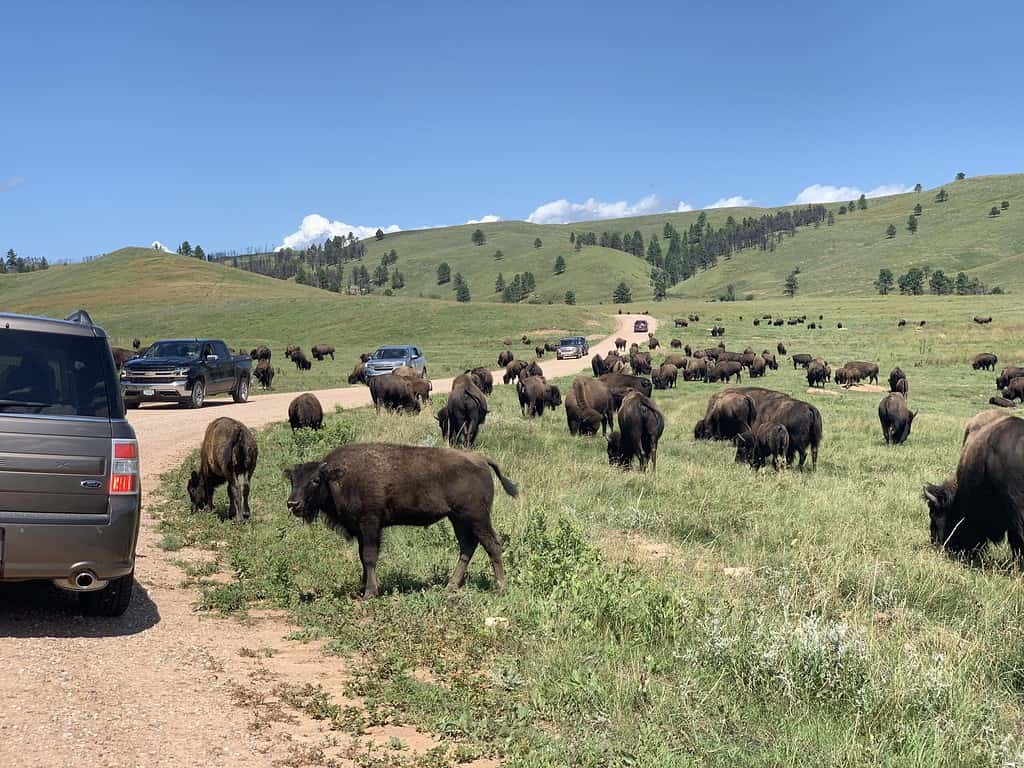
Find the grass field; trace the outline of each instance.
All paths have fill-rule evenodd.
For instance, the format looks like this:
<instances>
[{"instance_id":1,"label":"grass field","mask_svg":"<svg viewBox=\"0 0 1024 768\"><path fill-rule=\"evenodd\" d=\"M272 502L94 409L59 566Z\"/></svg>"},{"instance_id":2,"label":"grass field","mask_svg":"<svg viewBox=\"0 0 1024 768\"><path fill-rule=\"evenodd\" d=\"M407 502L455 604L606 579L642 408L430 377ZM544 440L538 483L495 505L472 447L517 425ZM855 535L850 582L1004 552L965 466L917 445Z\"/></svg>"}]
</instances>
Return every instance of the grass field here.
<instances>
[{"instance_id":1,"label":"grass field","mask_svg":"<svg viewBox=\"0 0 1024 768\"><path fill-rule=\"evenodd\" d=\"M835 226L801 227L794 237L784 239L774 251L746 250L672 289L675 295L699 298L717 298L731 282L739 295L749 292L761 297L781 296L785 276L799 266L801 290L804 295L870 295L880 267L889 267L897 276L913 266L929 266L954 276L960 269L990 285L1012 290L1024 288L1019 262L1024 255L1024 174L972 178L943 185L951 197L944 203L933 202L937 189L868 200L868 210L835 217ZM568 238L573 231L641 232L646 243L655 234L661 239L666 221L682 232L702 213L697 211L563 225L535 225L522 222L506 222L412 231L387 235L382 241L369 240L365 262L370 269L393 247L406 282L401 296L452 298L453 287L436 285L436 269L443 260L468 280L474 302L501 301L493 287L499 271L508 281L515 272L534 272L539 300L561 303L567 288L575 291L578 303L611 303L611 292L621 280L631 286L634 299L645 302L652 296L647 262L619 251L593 246L575 252ZM735 208L706 210L710 224L720 228L731 215L737 220L773 212L778 208ZM911 235L906 228L907 219L917 202L923 206L918 233ZM469 236L479 225L488 239L482 247L473 245ZM989 209L1005 200L1011 205L997 218L988 218ZM552 272L557 256L563 256L568 269L560 276ZM898 229L891 241L884 234L889 223ZM497 262L492 255L500 248L505 258ZM838 214L840 202L827 206ZM544 245L536 250L534 240L539 237Z\"/></svg>"},{"instance_id":2,"label":"grass field","mask_svg":"<svg viewBox=\"0 0 1024 768\"><path fill-rule=\"evenodd\" d=\"M147 344L158 338L204 336L223 338L232 347L247 350L259 344L268 344L275 354L274 361L280 372L275 379L275 390L286 391L343 386L359 354L386 343L419 343L425 348L430 375L437 377L463 371L466 365L494 364L506 335L517 340L524 332L536 340L551 339L563 333L574 332L603 337L615 327L607 310L559 305L504 306L372 296L358 297L343 296L226 267L144 249L128 248L91 263L50 268L47 272L0 276L0 305L4 310L61 317L78 308L86 308L111 336L113 344L129 348L135 336ZM300 373L284 359L284 347L297 343L307 350L318 342L336 346L336 361L314 362L311 372Z\"/></svg>"},{"instance_id":3,"label":"grass field","mask_svg":"<svg viewBox=\"0 0 1024 768\"><path fill-rule=\"evenodd\" d=\"M496 495L495 522L506 543L507 594L494 594L486 558L477 555L468 587L451 599L443 588L457 553L450 527L389 530L380 561L381 599L354 602L360 572L354 548L320 525L305 527L285 510L284 465L320 457L340 442L371 439L436 446L440 436L431 415L376 418L368 409L333 414L322 434L291 433L281 425L262 432L251 525L239 526L185 511L184 478L194 459L167 478L163 528L168 550L191 544L209 548L228 578L208 581L200 607L233 614L268 605L291 611L306 637L330 637L328 652L345 656L354 672L350 690L366 707L339 707L314 692L294 703L352 733L382 721L411 723L459 745L449 760L381 755L381 764L439 765L478 755L497 756L510 766L1014 766L1024 760L1024 590L1003 546L990 551L982 568L967 568L930 549L922 483L947 478L955 469L963 425L993 395L993 373L972 371L966 361L978 350L997 352L1001 365L1024 362L1024 310L1010 297L944 299L895 297L718 305L668 304L657 309L665 320L689 310L702 313L701 326L675 331L684 342L710 347L705 321L721 316L729 349L773 347L781 338L792 352L822 353L835 364L854 357L902 367L909 376L911 406L921 412L906 445L884 446L876 414L879 393L837 390L808 394L804 376L786 360L761 383L814 402L824 415L825 435L817 473L752 471L735 463L728 445L693 442L692 427L716 386L690 383L654 395L667 420L656 474L623 473L606 465L603 440L570 438L561 409L536 421L521 418L512 390L496 390L478 448L521 485L520 499ZM827 330L753 328L750 319L768 312L824 314ZM927 319L924 329L896 329L896 318ZM969 317L982 310L996 318L991 326L975 326ZM666 346L673 330L658 332Z\"/></svg>"}]
</instances>

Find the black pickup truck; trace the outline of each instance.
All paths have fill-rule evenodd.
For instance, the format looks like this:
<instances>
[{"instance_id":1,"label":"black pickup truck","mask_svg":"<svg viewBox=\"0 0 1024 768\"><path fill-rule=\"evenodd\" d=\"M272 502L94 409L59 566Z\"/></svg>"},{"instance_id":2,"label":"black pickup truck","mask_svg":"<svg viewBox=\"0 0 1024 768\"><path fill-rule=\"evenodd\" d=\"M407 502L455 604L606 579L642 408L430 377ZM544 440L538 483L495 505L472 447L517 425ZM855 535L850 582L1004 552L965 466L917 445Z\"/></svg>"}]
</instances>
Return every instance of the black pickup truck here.
<instances>
[{"instance_id":1,"label":"black pickup truck","mask_svg":"<svg viewBox=\"0 0 1024 768\"><path fill-rule=\"evenodd\" d=\"M223 340L212 339L172 339L154 342L143 356L126 361L121 370L124 403L127 408L137 408L142 402L175 402L191 408L200 408L209 396L229 393L237 404L248 401L251 381L251 358L246 355L232 355Z\"/></svg>"}]
</instances>

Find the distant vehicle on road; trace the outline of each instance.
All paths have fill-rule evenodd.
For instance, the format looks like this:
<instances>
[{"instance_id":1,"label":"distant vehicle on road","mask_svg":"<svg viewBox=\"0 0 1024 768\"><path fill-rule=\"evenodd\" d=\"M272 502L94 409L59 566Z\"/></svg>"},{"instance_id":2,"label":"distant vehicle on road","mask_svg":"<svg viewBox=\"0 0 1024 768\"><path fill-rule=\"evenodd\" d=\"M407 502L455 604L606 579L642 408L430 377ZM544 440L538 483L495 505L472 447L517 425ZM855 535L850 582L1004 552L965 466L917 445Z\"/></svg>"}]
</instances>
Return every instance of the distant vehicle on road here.
<instances>
[{"instance_id":1,"label":"distant vehicle on road","mask_svg":"<svg viewBox=\"0 0 1024 768\"><path fill-rule=\"evenodd\" d=\"M0 442L3 453L0 470L0 582L46 580L63 589L78 593L83 614L110 617L123 615L132 598L136 543L140 525L140 485L138 445L131 425L126 421L115 364L106 334L81 310L63 320L0 313Z\"/></svg>"},{"instance_id":2,"label":"distant vehicle on road","mask_svg":"<svg viewBox=\"0 0 1024 768\"><path fill-rule=\"evenodd\" d=\"M216 339L172 339L157 341L150 346L144 356L127 361L121 369L124 403L127 408L138 408L142 402L175 402L191 408L201 408L208 396L229 393L237 404L247 402L250 390L252 361L249 355L231 355L224 341Z\"/></svg>"},{"instance_id":3,"label":"distant vehicle on road","mask_svg":"<svg viewBox=\"0 0 1024 768\"><path fill-rule=\"evenodd\" d=\"M634 322L634 333L641 333L648 332L648 324L646 320L639 319Z\"/></svg>"},{"instance_id":4,"label":"distant vehicle on road","mask_svg":"<svg viewBox=\"0 0 1024 768\"><path fill-rule=\"evenodd\" d=\"M556 359L581 358L589 354L589 346L587 340L582 336L574 336L561 339L558 343L556 351Z\"/></svg>"},{"instance_id":5,"label":"distant vehicle on road","mask_svg":"<svg viewBox=\"0 0 1024 768\"><path fill-rule=\"evenodd\" d=\"M370 377L391 373L396 369L403 366L407 366L414 369L422 378L427 376L427 362L420 348L414 345L387 345L378 348L365 365L365 376Z\"/></svg>"}]
</instances>

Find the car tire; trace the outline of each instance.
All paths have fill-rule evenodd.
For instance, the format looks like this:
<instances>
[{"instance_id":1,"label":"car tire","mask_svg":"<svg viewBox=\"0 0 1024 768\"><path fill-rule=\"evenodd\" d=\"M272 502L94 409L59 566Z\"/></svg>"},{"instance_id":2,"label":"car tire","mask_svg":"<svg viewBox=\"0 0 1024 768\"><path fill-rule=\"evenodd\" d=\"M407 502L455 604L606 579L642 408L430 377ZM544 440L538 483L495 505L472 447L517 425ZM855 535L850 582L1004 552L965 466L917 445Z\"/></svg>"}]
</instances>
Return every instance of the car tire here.
<instances>
[{"instance_id":1,"label":"car tire","mask_svg":"<svg viewBox=\"0 0 1024 768\"><path fill-rule=\"evenodd\" d=\"M126 409L138 409L142 403L139 401L128 401L127 399L124 403Z\"/></svg>"},{"instance_id":2,"label":"car tire","mask_svg":"<svg viewBox=\"0 0 1024 768\"><path fill-rule=\"evenodd\" d=\"M124 576L111 580L105 588L96 591L80 593L79 598L81 611L84 616L112 618L119 617L125 613L131 601L134 581L134 571Z\"/></svg>"},{"instance_id":3,"label":"car tire","mask_svg":"<svg viewBox=\"0 0 1024 768\"><path fill-rule=\"evenodd\" d=\"M243 375L240 378L236 386L232 391L232 398L235 403L244 403L248 402L250 385L249 378Z\"/></svg>"},{"instance_id":4,"label":"car tire","mask_svg":"<svg viewBox=\"0 0 1024 768\"><path fill-rule=\"evenodd\" d=\"M193 408L201 408L205 401L206 389L206 385L204 379L197 379L193 385L192 392L187 401L188 407Z\"/></svg>"}]
</instances>

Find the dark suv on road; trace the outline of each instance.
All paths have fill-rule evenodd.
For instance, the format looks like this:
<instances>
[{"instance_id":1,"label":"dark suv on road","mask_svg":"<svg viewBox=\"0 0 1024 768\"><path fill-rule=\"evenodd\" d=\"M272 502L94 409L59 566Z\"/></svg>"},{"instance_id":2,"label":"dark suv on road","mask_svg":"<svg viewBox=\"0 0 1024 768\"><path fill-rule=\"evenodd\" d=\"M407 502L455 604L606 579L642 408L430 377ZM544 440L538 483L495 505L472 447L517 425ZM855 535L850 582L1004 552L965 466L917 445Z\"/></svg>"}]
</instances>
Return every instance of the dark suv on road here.
<instances>
[{"instance_id":1,"label":"dark suv on road","mask_svg":"<svg viewBox=\"0 0 1024 768\"><path fill-rule=\"evenodd\" d=\"M106 333L81 310L64 320L0 313L0 582L47 580L64 589L79 592L82 610L86 615L115 616L123 614L131 601L136 543L140 524L139 453L135 433L126 420L117 373Z\"/></svg>"}]
</instances>

